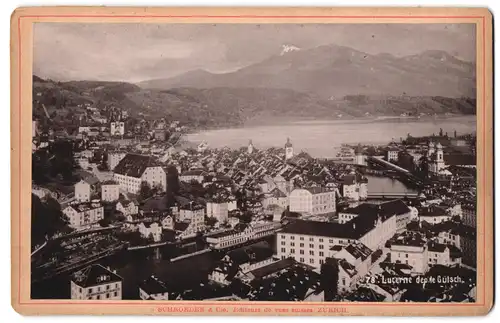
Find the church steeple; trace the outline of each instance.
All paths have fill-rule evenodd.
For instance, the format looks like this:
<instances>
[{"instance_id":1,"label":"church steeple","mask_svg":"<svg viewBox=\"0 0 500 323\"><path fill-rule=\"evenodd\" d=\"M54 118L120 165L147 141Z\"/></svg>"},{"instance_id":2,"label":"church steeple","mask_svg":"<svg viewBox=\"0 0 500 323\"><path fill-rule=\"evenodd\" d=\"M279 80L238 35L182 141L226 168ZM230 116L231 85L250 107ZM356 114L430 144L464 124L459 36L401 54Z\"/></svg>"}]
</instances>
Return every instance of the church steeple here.
<instances>
[{"instance_id":1,"label":"church steeple","mask_svg":"<svg viewBox=\"0 0 500 323\"><path fill-rule=\"evenodd\" d=\"M248 154L252 154L252 153L254 149L254 147L251 139L250 138L249 143L247 149Z\"/></svg>"},{"instance_id":2,"label":"church steeple","mask_svg":"<svg viewBox=\"0 0 500 323\"><path fill-rule=\"evenodd\" d=\"M294 152L293 150L293 146L290 140L290 138L287 138L287 141L285 145L285 159L287 160L293 157Z\"/></svg>"}]
</instances>

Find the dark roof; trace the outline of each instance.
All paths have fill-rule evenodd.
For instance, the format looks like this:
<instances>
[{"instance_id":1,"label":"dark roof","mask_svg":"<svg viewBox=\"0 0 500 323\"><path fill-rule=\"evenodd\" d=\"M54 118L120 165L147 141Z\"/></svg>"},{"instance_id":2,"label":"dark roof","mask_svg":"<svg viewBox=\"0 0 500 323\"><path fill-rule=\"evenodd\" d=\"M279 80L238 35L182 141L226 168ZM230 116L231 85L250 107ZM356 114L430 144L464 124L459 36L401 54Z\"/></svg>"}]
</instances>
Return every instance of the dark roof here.
<instances>
[{"instance_id":1,"label":"dark roof","mask_svg":"<svg viewBox=\"0 0 500 323\"><path fill-rule=\"evenodd\" d=\"M140 208L144 211L165 211L169 209L167 206L167 197L165 196L156 196L150 198L144 202L144 205Z\"/></svg>"},{"instance_id":2,"label":"dark roof","mask_svg":"<svg viewBox=\"0 0 500 323\"><path fill-rule=\"evenodd\" d=\"M283 198L287 197L285 193L284 193L280 190L278 188L274 188L270 193L274 198Z\"/></svg>"},{"instance_id":3,"label":"dark roof","mask_svg":"<svg viewBox=\"0 0 500 323\"><path fill-rule=\"evenodd\" d=\"M370 213L376 213L383 217L383 218L394 215L400 215L405 214L411 211L407 205L401 200L395 200L377 204L364 203L352 208L348 208L341 212L343 213L356 214L361 216L362 215Z\"/></svg>"},{"instance_id":4,"label":"dark roof","mask_svg":"<svg viewBox=\"0 0 500 323\"><path fill-rule=\"evenodd\" d=\"M245 247L236 249L231 251L227 254L232 261L236 264L240 265L248 262L253 263L262 261L272 256L274 252L267 242L261 242Z\"/></svg>"},{"instance_id":5,"label":"dark roof","mask_svg":"<svg viewBox=\"0 0 500 323\"><path fill-rule=\"evenodd\" d=\"M446 221L435 225L430 228L431 231L436 233L443 232L448 232L452 234L461 236L462 237L474 240L476 235L476 233L475 228L469 227L460 223L450 221Z\"/></svg>"},{"instance_id":6,"label":"dark roof","mask_svg":"<svg viewBox=\"0 0 500 323\"><path fill-rule=\"evenodd\" d=\"M252 275L256 278L263 278L291 267L297 262L292 258L286 258L265 266L255 269L251 271Z\"/></svg>"},{"instance_id":7,"label":"dark roof","mask_svg":"<svg viewBox=\"0 0 500 323\"><path fill-rule=\"evenodd\" d=\"M232 235L239 233L240 232L232 229L230 230L219 232L215 234L207 235L207 238L219 238L227 236Z\"/></svg>"},{"instance_id":8,"label":"dark roof","mask_svg":"<svg viewBox=\"0 0 500 323\"><path fill-rule=\"evenodd\" d=\"M174 226L174 230L183 232L184 231L187 229L190 223L188 222L175 222Z\"/></svg>"},{"instance_id":9,"label":"dark roof","mask_svg":"<svg viewBox=\"0 0 500 323\"><path fill-rule=\"evenodd\" d=\"M102 185L119 185L119 183L113 180L107 180L103 182L102 181Z\"/></svg>"},{"instance_id":10,"label":"dark roof","mask_svg":"<svg viewBox=\"0 0 500 323\"><path fill-rule=\"evenodd\" d=\"M348 252L352 255L357 259L361 258L363 260L367 259L372 253L373 251L362 243L357 243L355 244L350 244L345 248L347 252Z\"/></svg>"},{"instance_id":11,"label":"dark roof","mask_svg":"<svg viewBox=\"0 0 500 323\"><path fill-rule=\"evenodd\" d=\"M285 227L281 232L284 233L291 233L296 234L317 236L352 239L359 239L375 227L378 216L376 213L371 213L363 216L359 216L344 224L329 222L312 221L302 220L297 220ZM385 222L385 219L381 220Z\"/></svg>"},{"instance_id":12,"label":"dark roof","mask_svg":"<svg viewBox=\"0 0 500 323\"><path fill-rule=\"evenodd\" d=\"M334 191L328 188L316 186L314 187L308 187L302 188L308 191L312 194L318 194L328 192L334 192Z\"/></svg>"},{"instance_id":13,"label":"dark roof","mask_svg":"<svg viewBox=\"0 0 500 323\"><path fill-rule=\"evenodd\" d=\"M419 216L424 217L447 216L446 210L440 207L434 206L430 206L428 207L424 207L419 209Z\"/></svg>"},{"instance_id":14,"label":"dark roof","mask_svg":"<svg viewBox=\"0 0 500 323\"><path fill-rule=\"evenodd\" d=\"M338 262L339 266L351 277L352 277L357 274L357 270L356 270L355 266L354 266L344 259L340 259Z\"/></svg>"},{"instance_id":15,"label":"dark roof","mask_svg":"<svg viewBox=\"0 0 500 323\"><path fill-rule=\"evenodd\" d=\"M137 178L141 177L145 170L150 167L158 166L156 159L154 157L136 154L127 154L118 164L114 169L113 172L119 174Z\"/></svg>"},{"instance_id":16,"label":"dark roof","mask_svg":"<svg viewBox=\"0 0 500 323\"><path fill-rule=\"evenodd\" d=\"M122 278L116 274L102 266L98 264L94 264L83 269L73 274L72 280L79 286L84 287L88 287L116 282L121 282Z\"/></svg>"},{"instance_id":17,"label":"dark roof","mask_svg":"<svg viewBox=\"0 0 500 323\"><path fill-rule=\"evenodd\" d=\"M441 253L445 251L447 247L447 245L439 243L434 242L430 242L428 245L428 250L433 252L437 252Z\"/></svg>"},{"instance_id":18,"label":"dark roof","mask_svg":"<svg viewBox=\"0 0 500 323\"><path fill-rule=\"evenodd\" d=\"M166 292L167 292L167 288L164 282L160 281L157 277L151 276L146 279L146 280L141 283L140 283L139 287L145 292L150 295L153 294L162 294Z\"/></svg>"},{"instance_id":19,"label":"dark roof","mask_svg":"<svg viewBox=\"0 0 500 323\"><path fill-rule=\"evenodd\" d=\"M185 172L184 172L179 176L201 176L206 175L206 172L204 170L200 169L196 169L192 170L189 170Z\"/></svg>"},{"instance_id":20,"label":"dark roof","mask_svg":"<svg viewBox=\"0 0 500 323\"><path fill-rule=\"evenodd\" d=\"M476 165L476 158L474 155L468 154L445 154L443 157L444 161L446 165Z\"/></svg>"},{"instance_id":21,"label":"dark roof","mask_svg":"<svg viewBox=\"0 0 500 323\"><path fill-rule=\"evenodd\" d=\"M391 241L391 248L393 245L404 246L409 246L422 247L427 243L423 234L419 232L409 231L407 231L403 234L402 234L395 239Z\"/></svg>"}]
</instances>

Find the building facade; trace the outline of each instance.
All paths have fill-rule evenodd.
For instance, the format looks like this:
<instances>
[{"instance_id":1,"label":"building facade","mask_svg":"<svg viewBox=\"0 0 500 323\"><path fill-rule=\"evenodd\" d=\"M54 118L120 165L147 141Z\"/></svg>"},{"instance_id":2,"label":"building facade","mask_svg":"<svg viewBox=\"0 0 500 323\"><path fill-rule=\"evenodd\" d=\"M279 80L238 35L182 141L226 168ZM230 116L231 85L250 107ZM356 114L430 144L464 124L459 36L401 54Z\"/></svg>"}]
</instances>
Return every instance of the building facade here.
<instances>
[{"instance_id":1,"label":"building facade","mask_svg":"<svg viewBox=\"0 0 500 323\"><path fill-rule=\"evenodd\" d=\"M111 136L123 136L125 133L125 126L124 122L120 121L114 121L116 122L111 122L110 127L110 132Z\"/></svg>"},{"instance_id":2,"label":"building facade","mask_svg":"<svg viewBox=\"0 0 500 323\"><path fill-rule=\"evenodd\" d=\"M335 212L336 209L335 192L329 189L320 187L313 187L309 188L301 188L295 189L291 192L289 197L290 209L291 212L305 213L314 215Z\"/></svg>"},{"instance_id":3,"label":"building facade","mask_svg":"<svg viewBox=\"0 0 500 323\"><path fill-rule=\"evenodd\" d=\"M102 201L111 202L115 201L119 199L120 191L120 185L116 182L111 181L109 182L104 182L101 186L101 199Z\"/></svg>"},{"instance_id":4,"label":"building facade","mask_svg":"<svg viewBox=\"0 0 500 323\"><path fill-rule=\"evenodd\" d=\"M92 265L73 274L70 282L71 290L71 299L80 300L122 300L122 283L123 279L113 271L110 270L98 264L96 265Z\"/></svg>"},{"instance_id":5,"label":"building facade","mask_svg":"<svg viewBox=\"0 0 500 323\"><path fill-rule=\"evenodd\" d=\"M74 203L69 205L63 209L63 214L67 217L69 222L68 225L73 228L79 228L90 225L95 224L99 221L104 218L104 213L103 206L98 202L84 202L82 203Z\"/></svg>"},{"instance_id":6,"label":"building facade","mask_svg":"<svg viewBox=\"0 0 500 323\"><path fill-rule=\"evenodd\" d=\"M91 197L91 187L89 183L83 180L81 180L81 181L75 184L74 188L75 200L79 202L89 202Z\"/></svg>"},{"instance_id":7,"label":"building facade","mask_svg":"<svg viewBox=\"0 0 500 323\"><path fill-rule=\"evenodd\" d=\"M219 223L223 223L227 221L228 219L228 203L226 202L207 202L206 207L206 211L207 217L216 218Z\"/></svg>"}]
</instances>

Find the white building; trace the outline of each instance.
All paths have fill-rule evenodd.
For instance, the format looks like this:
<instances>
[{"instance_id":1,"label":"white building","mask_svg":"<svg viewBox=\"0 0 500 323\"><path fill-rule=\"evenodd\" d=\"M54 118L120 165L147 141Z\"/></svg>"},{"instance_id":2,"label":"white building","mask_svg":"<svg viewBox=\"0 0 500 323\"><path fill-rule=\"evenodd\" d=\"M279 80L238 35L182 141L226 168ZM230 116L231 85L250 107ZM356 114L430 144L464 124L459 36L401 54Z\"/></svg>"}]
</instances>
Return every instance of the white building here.
<instances>
[{"instance_id":1,"label":"white building","mask_svg":"<svg viewBox=\"0 0 500 323\"><path fill-rule=\"evenodd\" d=\"M68 218L69 222L69 226L73 228L79 228L97 223L100 220L104 218L104 213L103 206L98 202L84 202L78 203L71 204L64 208L62 212Z\"/></svg>"},{"instance_id":2,"label":"white building","mask_svg":"<svg viewBox=\"0 0 500 323\"><path fill-rule=\"evenodd\" d=\"M89 202L91 197L91 185L87 182L83 180L81 180L81 181L75 184L74 187L75 200L79 202Z\"/></svg>"},{"instance_id":3,"label":"white building","mask_svg":"<svg viewBox=\"0 0 500 323\"><path fill-rule=\"evenodd\" d=\"M228 219L228 203L223 201L218 202L216 201L209 201L206 205L206 211L207 217L209 217L217 219L218 223L223 223L227 221Z\"/></svg>"},{"instance_id":4,"label":"white building","mask_svg":"<svg viewBox=\"0 0 500 323\"><path fill-rule=\"evenodd\" d=\"M119 201L116 205L116 210L121 212L124 216L134 215L139 213L138 206L136 202L128 200L124 201Z\"/></svg>"},{"instance_id":5,"label":"white building","mask_svg":"<svg viewBox=\"0 0 500 323\"><path fill-rule=\"evenodd\" d=\"M198 169L194 169L196 170L190 170L182 173L179 177L180 181L188 183L192 181L197 181L195 182L201 183L203 182L205 177L207 174L204 170Z\"/></svg>"},{"instance_id":6,"label":"white building","mask_svg":"<svg viewBox=\"0 0 500 323\"><path fill-rule=\"evenodd\" d=\"M293 212L304 213L314 215L335 212L336 208L335 199L335 191L321 187L311 187L307 188L299 188L295 189L291 192L289 197L290 211Z\"/></svg>"},{"instance_id":7,"label":"white building","mask_svg":"<svg viewBox=\"0 0 500 323\"><path fill-rule=\"evenodd\" d=\"M330 255L330 250L337 245L346 246L352 243L361 243L371 250L376 250L384 245L386 241L394 235L396 231L396 217L392 214L383 214L372 209L366 209L365 211L346 223L340 223L297 220L282 229L277 235L277 255L282 259L292 257L299 262L316 267L320 267L324 263L326 258Z\"/></svg>"},{"instance_id":8,"label":"white building","mask_svg":"<svg viewBox=\"0 0 500 323\"><path fill-rule=\"evenodd\" d=\"M70 282L71 288L71 299L80 300L122 300L122 283L123 279L113 271L109 270L98 264L96 264L88 267L73 274Z\"/></svg>"},{"instance_id":9,"label":"white building","mask_svg":"<svg viewBox=\"0 0 500 323\"><path fill-rule=\"evenodd\" d=\"M139 224L138 228L140 233L143 238L148 238L152 237L154 242L158 242L161 241L162 235L162 226L155 222L151 223L145 223L143 222Z\"/></svg>"},{"instance_id":10,"label":"white building","mask_svg":"<svg viewBox=\"0 0 500 323\"><path fill-rule=\"evenodd\" d=\"M120 121L114 121L116 122L111 122L110 128L110 132L111 136L123 136L125 133L125 126L124 122Z\"/></svg>"},{"instance_id":11,"label":"white building","mask_svg":"<svg viewBox=\"0 0 500 323\"><path fill-rule=\"evenodd\" d=\"M120 192L119 193L120 186L117 182L113 181L107 181L102 183L101 188L101 200L103 201L110 202L118 200Z\"/></svg>"},{"instance_id":12,"label":"white building","mask_svg":"<svg viewBox=\"0 0 500 323\"><path fill-rule=\"evenodd\" d=\"M447 245L439 243L432 241L428 242L428 262L429 266L436 265L448 266L461 265L461 252L458 248L453 245Z\"/></svg>"},{"instance_id":13,"label":"white building","mask_svg":"<svg viewBox=\"0 0 500 323\"><path fill-rule=\"evenodd\" d=\"M286 209L289 205L289 199L287 195L277 188L275 188L267 194L265 196L264 200L262 201L263 205L264 208L268 208L267 207L272 205L276 205L284 209Z\"/></svg>"},{"instance_id":14,"label":"white building","mask_svg":"<svg viewBox=\"0 0 500 323\"><path fill-rule=\"evenodd\" d=\"M399 155L399 149L394 147L390 147L387 151L387 161L391 162L392 161L398 161Z\"/></svg>"},{"instance_id":15,"label":"white building","mask_svg":"<svg viewBox=\"0 0 500 323\"><path fill-rule=\"evenodd\" d=\"M348 199L353 201L366 200L368 196L368 182L367 178L359 174L352 173L342 177L342 181L341 185L342 189L342 196Z\"/></svg>"},{"instance_id":16,"label":"white building","mask_svg":"<svg viewBox=\"0 0 500 323\"><path fill-rule=\"evenodd\" d=\"M373 213L382 215L387 216L395 216L396 220L396 231L400 232L406 230L406 226L411 220L412 212L411 208L406 205L402 200L394 200L376 204L364 203L352 208L348 208L344 210L338 214L338 219L339 223L346 223L350 221L360 215L368 213Z\"/></svg>"},{"instance_id":17,"label":"white building","mask_svg":"<svg viewBox=\"0 0 500 323\"><path fill-rule=\"evenodd\" d=\"M331 248L329 257L332 258L337 259L339 271L338 284L338 291L343 292L351 290L359 280L367 275L372 266L371 257L373 251L360 242L354 242L347 245L338 245Z\"/></svg>"},{"instance_id":18,"label":"white building","mask_svg":"<svg viewBox=\"0 0 500 323\"><path fill-rule=\"evenodd\" d=\"M462 207L462 220L465 225L474 228L476 228L476 206L473 202L469 204L464 204Z\"/></svg>"},{"instance_id":19,"label":"white building","mask_svg":"<svg viewBox=\"0 0 500 323\"><path fill-rule=\"evenodd\" d=\"M392 263L401 263L406 264L412 267L412 273L423 274L428 271L428 259L429 259L426 239L420 233L414 232L407 232L407 234L402 235L392 242L390 248L390 258Z\"/></svg>"},{"instance_id":20,"label":"white building","mask_svg":"<svg viewBox=\"0 0 500 323\"><path fill-rule=\"evenodd\" d=\"M419 220L420 222L424 222L424 221L430 224L436 224L450 220L452 216L443 208L438 206L431 205L426 207L420 208L419 213Z\"/></svg>"},{"instance_id":21,"label":"white building","mask_svg":"<svg viewBox=\"0 0 500 323\"><path fill-rule=\"evenodd\" d=\"M148 278L139 285L139 295L142 300L169 300L169 295L168 290L165 283L154 276L151 276Z\"/></svg>"},{"instance_id":22,"label":"white building","mask_svg":"<svg viewBox=\"0 0 500 323\"><path fill-rule=\"evenodd\" d=\"M150 187L158 187L162 192L166 192L166 172L162 167L158 165L156 161L153 157L134 154L127 154L118 164L113 171L113 179L119 183L121 189L127 192L135 194L139 193L141 187L141 183L144 182L148 183Z\"/></svg>"},{"instance_id":23,"label":"white building","mask_svg":"<svg viewBox=\"0 0 500 323\"><path fill-rule=\"evenodd\" d=\"M181 207L179 207L179 210L178 221L183 221L197 219L204 219L205 211L202 205L194 205L194 203L192 203Z\"/></svg>"},{"instance_id":24,"label":"white building","mask_svg":"<svg viewBox=\"0 0 500 323\"><path fill-rule=\"evenodd\" d=\"M108 153L107 165L108 165L110 171L113 171L114 169L118 164L127 154L128 153L123 152L115 151L117 152L112 152Z\"/></svg>"}]
</instances>

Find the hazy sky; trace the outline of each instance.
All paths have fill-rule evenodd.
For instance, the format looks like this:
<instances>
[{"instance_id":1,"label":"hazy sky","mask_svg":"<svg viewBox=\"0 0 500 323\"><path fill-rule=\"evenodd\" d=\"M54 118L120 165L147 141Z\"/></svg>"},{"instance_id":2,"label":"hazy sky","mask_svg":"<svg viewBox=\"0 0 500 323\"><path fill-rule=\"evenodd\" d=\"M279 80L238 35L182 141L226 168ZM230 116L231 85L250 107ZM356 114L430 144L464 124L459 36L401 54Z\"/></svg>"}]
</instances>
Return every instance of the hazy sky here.
<instances>
[{"instance_id":1,"label":"hazy sky","mask_svg":"<svg viewBox=\"0 0 500 323\"><path fill-rule=\"evenodd\" d=\"M409 55L432 49L443 50L464 60L475 61L475 24L281 24L122 24L36 23L34 29L34 73L41 77L62 80L111 80L135 82L149 79L170 77L181 73L200 68L213 72L224 72L231 71L280 53L282 46L286 44L304 48L310 48L327 44L334 44L346 46L372 54L387 52L397 56Z\"/></svg>"}]
</instances>

